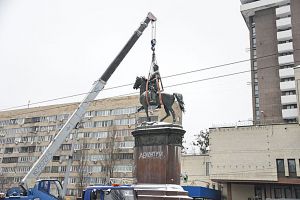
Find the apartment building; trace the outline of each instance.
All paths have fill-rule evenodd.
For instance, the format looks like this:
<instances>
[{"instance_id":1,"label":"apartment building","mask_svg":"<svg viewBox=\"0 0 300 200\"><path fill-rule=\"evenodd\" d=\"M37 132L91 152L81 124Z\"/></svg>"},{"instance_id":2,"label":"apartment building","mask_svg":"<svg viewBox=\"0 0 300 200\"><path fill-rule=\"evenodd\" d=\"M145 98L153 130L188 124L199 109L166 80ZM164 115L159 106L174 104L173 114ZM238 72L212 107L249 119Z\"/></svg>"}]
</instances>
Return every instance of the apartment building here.
<instances>
[{"instance_id":1,"label":"apartment building","mask_svg":"<svg viewBox=\"0 0 300 200\"><path fill-rule=\"evenodd\" d=\"M249 29L251 59L252 79L253 119L256 124L261 124L280 123L285 122L289 123L298 121L298 111L297 96L294 72L294 68L300 65L300 0L241 0L241 12Z\"/></svg>"},{"instance_id":2,"label":"apartment building","mask_svg":"<svg viewBox=\"0 0 300 200\"><path fill-rule=\"evenodd\" d=\"M89 107L82 120L64 142L49 164L48 164L39 178L56 178L63 181L67 171L69 157L72 155L71 171L69 175L67 195L75 197L80 196L83 188L88 185L101 184L105 184L109 179L115 181L126 183L131 183L135 181L133 173L134 165L133 151L134 143L134 139L131 133L134 128L146 120L145 114L143 111L136 113L138 107L140 107L139 100L139 95L97 100L92 102ZM46 148L79 104L77 103L54 105L0 112L0 191L4 192L9 188L17 185L29 170L32 165ZM150 111L151 118L156 121L165 115L164 109ZM181 112L176 102L173 107L177 116L177 120L181 125L182 119ZM165 122L171 122L173 118L169 117Z\"/></svg>"},{"instance_id":3,"label":"apartment building","mask_svg":"<svg viewBox=\"0 0 300 200\"><path fill-rule=\"evenodd\" d=\"M296 0L241 0L241 12L249 29L252 79L253 119L255 125L247 126L219 127L210 128L210 180L222 185L222 198L228 200L262 200L285 199L300 199L300 134L299 117L300 55L300 1Z\"/></svg>"}]
</instances>

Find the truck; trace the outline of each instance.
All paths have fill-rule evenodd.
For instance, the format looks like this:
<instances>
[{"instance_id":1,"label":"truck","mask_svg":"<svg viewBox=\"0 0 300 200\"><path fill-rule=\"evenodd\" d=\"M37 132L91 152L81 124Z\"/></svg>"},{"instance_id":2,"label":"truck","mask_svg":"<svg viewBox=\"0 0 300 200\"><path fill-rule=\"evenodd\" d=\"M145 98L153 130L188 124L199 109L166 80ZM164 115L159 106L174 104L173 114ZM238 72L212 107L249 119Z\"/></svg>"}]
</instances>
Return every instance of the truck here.
<instances>
[{"instance_id":1,"label":"truck","mask_svg":"<svg viewBox=\"0 0 300 200\"><path fill-rule=\"evenodd\" d=\"M142 200L151 200L155 199L157 200L168 199L172 199L191 200L192 198L188 196L186 191L180 185L170 184L151 184L146 184L125 185L109 186L90 186L85 189L82 196L84 200Z\"/></svg>"},{"instance_id":2,"label":"truck","mask_svg":"<svg viewBox=\"0 0 300 200\"><path fill-rule=\"evenodd\" d=\"M49 179L36 180L37 179L47 165L52 159L55 154L70 133L77 125L83 117L89 105L97 96L104 87L111 76L125 57L142 34L150 22L155 22L157 19L150 11L147 16L136 31L133 34L128 41L102 75L97 81L95 81L91 89L81 102L77 108L73 113L48 146L42 154L32 166L28 172L21 181L19 185L21 187L13 188L9 189L4 197L0 197L0 199L15 200L19 199L26 200L64 200L64 195L62 185L59 180L53 179ZM35 180L36 181L33 187L29 187L30 180ZM107 193L113 188L116 189L115 187L110 188L103 188L103 191ZM95 194L97 198L98 194Z\"/></svg>"}]
</instances>

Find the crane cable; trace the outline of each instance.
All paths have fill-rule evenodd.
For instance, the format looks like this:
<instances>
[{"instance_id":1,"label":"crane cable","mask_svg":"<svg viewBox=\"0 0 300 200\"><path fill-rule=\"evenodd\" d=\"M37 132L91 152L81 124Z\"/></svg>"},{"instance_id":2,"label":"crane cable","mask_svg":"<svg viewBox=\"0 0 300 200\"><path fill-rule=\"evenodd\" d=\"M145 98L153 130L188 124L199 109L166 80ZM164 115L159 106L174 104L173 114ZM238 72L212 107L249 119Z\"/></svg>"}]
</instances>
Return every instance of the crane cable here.
<instances>
[{"instance_id":1,"label":"crane cable","mask_svg":"<svg viewBox=\"0 0 300 200\"><path fill-rule=\"evenodd\" d=\"M146 90L145 94L147 105L150 106L149 97L149 85L150 75L153 69L154 64L156 64L155 48L156 40L156 22L151 21L151 27L152 25L151 34L151 46L152 54L152 58L150 66L148 73L148 76L146 84Z\"/></svg>"},{"instance_id":2,"label":"crane cable","mask_svg":"<svg viewBox=\"0 0 300 200\"><path fill-rule=\"evenodd\" d=\"M156 36L156 22L152 22L151 25L152 25L151 38L151 42L152 58L150 68L148 74L148 78L146 84L146 101L149 107L150 104L149 99L149 91L148 93L149 87L149 83L151 76L152 73L154 73L154 68L155 64L157 66L156 54L155 54ZM160 105L163 105L162 99L161 92L162 91L163 91L163 85L161 91L160 86L162 84L160 78L155 78L158 80L156 81L155 82L156 86L159 97Z\"/></svg>"}]
</instances>

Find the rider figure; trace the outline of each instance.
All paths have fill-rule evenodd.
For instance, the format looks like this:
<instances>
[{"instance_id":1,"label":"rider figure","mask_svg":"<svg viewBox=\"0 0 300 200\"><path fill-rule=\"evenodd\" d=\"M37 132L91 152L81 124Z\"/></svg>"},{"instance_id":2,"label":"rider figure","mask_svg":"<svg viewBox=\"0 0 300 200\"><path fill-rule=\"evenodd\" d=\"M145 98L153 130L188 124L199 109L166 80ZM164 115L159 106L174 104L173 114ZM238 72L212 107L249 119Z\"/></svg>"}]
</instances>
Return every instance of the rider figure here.
<instances>
[{"instance_id":1,"label":"rider figure","mask_svg":"<svg viewBox=\"0 0 300 200\"><path fill-rule=\"evenodd\" d=\"M157 64L154 64L153 68L153 72L152 73L150 76L150 89L152 92L150 94L150 102L156 103L158 105L157 108L161 108L160 102L157 97L158 97L160 91L159 84L160 82L161 84L161 77L159 72L159 68Z\"/></svg>"}]
</instances>

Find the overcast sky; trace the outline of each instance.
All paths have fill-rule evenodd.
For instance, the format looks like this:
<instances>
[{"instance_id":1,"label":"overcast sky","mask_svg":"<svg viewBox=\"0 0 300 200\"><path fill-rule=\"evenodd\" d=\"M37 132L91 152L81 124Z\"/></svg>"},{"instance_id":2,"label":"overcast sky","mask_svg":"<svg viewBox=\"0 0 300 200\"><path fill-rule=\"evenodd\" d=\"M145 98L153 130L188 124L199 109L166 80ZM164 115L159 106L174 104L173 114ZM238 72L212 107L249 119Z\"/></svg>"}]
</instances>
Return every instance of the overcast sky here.
<instances>
[{"instance_id":1,"label":"overcast sky","mask_svg":"<svg viewBox=\"0 0 300 200\"><path fill-rule=\"evenodd\" d=\"M82 93L89 91L93 82L99 78L150 11L158 18L156 34L157 39L156 54L162 77L206 68L242 60L249 59L249 51L248 30L240 11L240 0L215 1L193 0L126 0L91 0L87 1L69 0L28 0L24 1L10 0L0 0L0 67L1 71L0 88L0 110L12 107L40 101ZM182 93L186 106L186 112L183 117L183 126L190 138L201 130L214 126L252 119L251 100L250 72L237 75L209 80L203 80L236 72L250 70L250 62L244 62L239 64L224 66L216 69L197 72L163 79L164 86L200 80L194 83L165 88L166 92L171 93L175 92ZM151 62L151 52L150 48L151 26L148 27L108 82L106 88L117 86L134 82L136 76L147 75ZM98 98L103 98L135 92L131 86L105 91L99 94ZM52 101L47 104L82 101L83 95L58 101Z\"/></svg>"}]
</instances>

